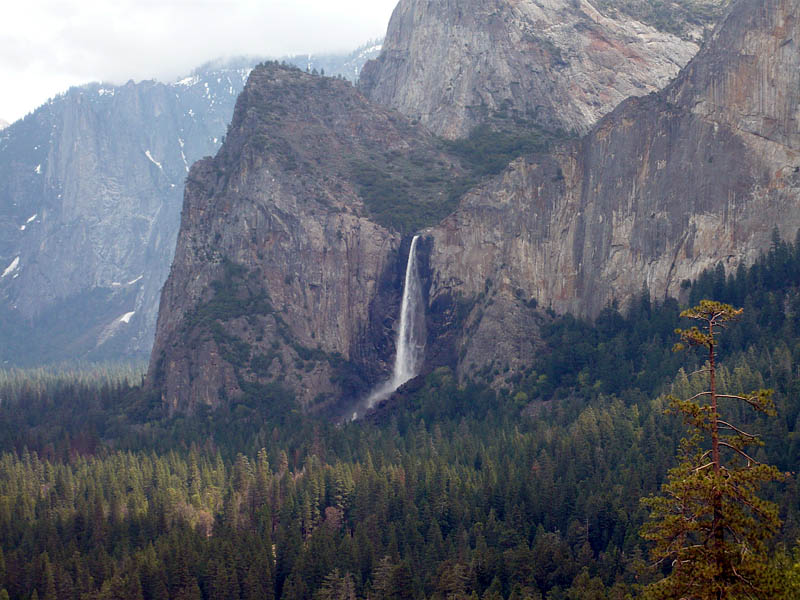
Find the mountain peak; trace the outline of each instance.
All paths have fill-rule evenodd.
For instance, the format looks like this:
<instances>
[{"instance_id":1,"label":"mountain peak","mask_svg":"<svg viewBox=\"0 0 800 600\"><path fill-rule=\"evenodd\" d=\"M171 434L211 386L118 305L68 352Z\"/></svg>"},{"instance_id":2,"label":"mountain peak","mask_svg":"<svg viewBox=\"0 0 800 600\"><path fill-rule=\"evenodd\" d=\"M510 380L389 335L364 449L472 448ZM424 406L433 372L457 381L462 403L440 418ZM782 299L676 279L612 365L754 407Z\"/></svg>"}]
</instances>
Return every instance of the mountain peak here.
<instances>
[{"instance_id":1,"label":"mountain peak","mask_svg":"<svg viewBox=\"0 0 800 600\"><path fill-rule=\"evenodd\" d=\"M17 267L0 281L0 331L6 332L0 345L0 360L16 365L40 364L57 360L135 358L149 353L154 335L159 293L169 270L178 230L184 181L193 161L218 152L237 99L256 60L234 59L206 64L177 82L132 81L122 85L95 82L73 88L57 96L0 134L0 275L13 262ZM352 53L314 57L314 67L355 79L365 57L362 48ZM286 60L308 66L308 57Z\"/></svg>"}]
</instances>

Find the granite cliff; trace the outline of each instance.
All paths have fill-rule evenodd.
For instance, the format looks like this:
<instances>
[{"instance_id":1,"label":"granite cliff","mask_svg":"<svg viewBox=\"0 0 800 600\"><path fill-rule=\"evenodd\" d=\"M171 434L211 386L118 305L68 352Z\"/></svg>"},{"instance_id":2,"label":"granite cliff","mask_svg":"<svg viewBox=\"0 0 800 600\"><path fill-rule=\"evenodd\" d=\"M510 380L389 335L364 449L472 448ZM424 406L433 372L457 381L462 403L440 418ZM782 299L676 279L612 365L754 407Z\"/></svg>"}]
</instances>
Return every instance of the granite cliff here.
<instances>
[{"instance_id":1,"label":"granite cliff","mask_svg":"<svg viewBox=\"0 0 800 600\"><path fill-rule=\"evenodd\" d=\"M739 1L676 80L660 92L624 101L580 139L558 143L548 152L528 153L461 196L462 166L424 128L370 102L345 83L267 65L255 70L239 100L227 140L217 157L196 164L189 177L175 262L164 290L148 381L172 410L189 410L233 398L284 399L311 411L357 395L388 371L409 235L421 230L418 251L427 321L426 369L447 364L465 378L493 363L500 379L524 368L539 349L538 330L549 309L592 317L611 302L624 306L646 286L656 298L680 295L683 282L722 262L728 269L753 260L768 245L775 225L786 238L800 228L800 160L797 114L800 85L800 0Z\"/></svg>"},{"instance_id":2,"label":"granite cliff","mask_svg":"<svg viewBox=\"0 0 800 600\"><path fill-rule=\"evenodd\" d=\"M406 223L435 222L447 214L447 181L460 177L460 168L441 151L439 142L421 126L414 126L398 114L369 103L349 82L311 75L275 64L257 66L239 98L225 144L216 156L196 163L189 174L175 259L163 293L149 375L150 386L158 388L171 409L189 410L252 392L263 398L280 396L286 390L305 408L322 408L331 400L358 393L379 371L385 371L393 353L392 319L396 314L403 269L399 229ZM385 206L387 190L404 201L398 206Z\"/></svg>"},{"instance_id":3,"label":"granite cliff","mask_svg":"<svg viewBox=\"0 0 800 600\"><path fill-rule=\"evenodd\" d=\"M158 295L169 268L178 227L183 183L192 161L214 152L221 143L234 103L250 69L209 69L174 84L145 82L114 86L95 84L69 89L0 133L0 335L3 340L0 358L8 363L21 365L76 358L146 357L152 343Z\"/></svg>"},{"instance_id":4,"label":"granite cliff","mask_svg":"<svg viewBox=\"0 0 800 600\"><path fill-rule=\"evenodd\" d=\"M618 10L611 10L618 2L607 2L603 13L587 0L401 0L393 13L380 57L364 65L359 85L368 97L418 120L440 135L452 139L466 136L476 126L487 122L501 129L522 121L553 131L584 133L600 118L628 96L641 96L664 87L698 50L698 43L649 26Z\"/></svg>"},{"instance_id":5,"label":"granite cliff","mask_svg":"<svg viewBox=\"0 0 800 600\"><path fill-rule=\"evenodd\" d=\"M768 246L771 232L776 225L784 237L792 238L800 225L800 146L798 114L800 95L800 0L767 0L737 3L703 49L672 84L662 92L624 102L580 141L564 144L547 154L531 155L516 161L500 176L468 194L458 211L429 232L432 305L448 305L448 297L476 302L468 320L469 332L457 343L462 375L495 359L515 369L534 351L533 299L541 306L592 317L615 300L622 306L646 285L655 298L680 297L682 282L721 262L729 270L750 262Z\"/></svg>"}]
</instances>

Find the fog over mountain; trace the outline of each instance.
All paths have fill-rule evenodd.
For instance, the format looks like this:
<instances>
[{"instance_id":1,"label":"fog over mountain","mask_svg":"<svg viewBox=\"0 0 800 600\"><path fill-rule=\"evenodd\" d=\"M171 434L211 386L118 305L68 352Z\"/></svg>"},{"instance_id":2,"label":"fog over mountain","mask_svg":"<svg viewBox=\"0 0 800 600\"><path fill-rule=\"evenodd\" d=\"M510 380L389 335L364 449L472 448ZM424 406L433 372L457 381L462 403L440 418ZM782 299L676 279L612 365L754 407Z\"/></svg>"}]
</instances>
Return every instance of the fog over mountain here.
<instances>
[{"instance_id":1,"label":"fog over mountain","mask_svg":"<svg viewBox=\"0 0 800 600\"><path fill-rule=\"evenodd\" d=\"M166 82L178 79L198 65L218 57L292 55L301 53L326 54L345 54L365 40L382 36L396 0L301 0L297 2L236 0L189 2L182 0L101 2L97 0L38 0L30 3L5 3L3 7L2 52L0 56L0 79L3 83L3 93L0 97L0 116L10 122L17 120L50 98L72 86L98 81L121 85L132 79L136 81L152 79Z\"/></svg>"}]
</instances>

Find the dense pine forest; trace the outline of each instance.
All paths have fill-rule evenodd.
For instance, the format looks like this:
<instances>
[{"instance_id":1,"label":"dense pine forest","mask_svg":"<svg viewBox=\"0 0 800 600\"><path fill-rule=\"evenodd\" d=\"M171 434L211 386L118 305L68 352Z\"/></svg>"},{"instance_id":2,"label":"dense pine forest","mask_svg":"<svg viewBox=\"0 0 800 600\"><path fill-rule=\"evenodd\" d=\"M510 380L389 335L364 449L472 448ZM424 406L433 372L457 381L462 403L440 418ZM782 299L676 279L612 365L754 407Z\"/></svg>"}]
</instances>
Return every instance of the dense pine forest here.
<instances>
[{"instance_id":1,"label":"dense pine forest","mask_svg":"<svg viewBox=\"0 0 800 600\"><path fill-rule=\"evenodd\" d=\"M564 600L639 597L643 586L664 575L648 558L649 545L639 534L648 512L640 501L664 484L686 429L680 418L664 414L668 393L687 399L706 387L701 353L673 352L681 309L708 297L744 308L743 316L721 336L718 384L722 392L772 387L778 417L758 416L736 408L732 418L763 437L754 457L785 472L784 480L762 489L761 496L778 504L783 528L771 541L769 569L791 599L800 595L800 492L796 472L800 463L800 236L791 244L775 235L771 249L752 266L728 274L722 266L682 285L681 300L651 298L646 288L629 307L610 306L593 322L555 314L542 307L544 347L528 371L510 374L507 387L491 388L492 374L463 384L444 367L418 379L366 420L340 425L298 413L291 397L279 390L191 416L165 415L158 396L142 390L140 372L113 367L92 375L34 371L2 373L0 385L0 599L285 599L290 600L463 598Z\"/></svg>"}]
</instances>

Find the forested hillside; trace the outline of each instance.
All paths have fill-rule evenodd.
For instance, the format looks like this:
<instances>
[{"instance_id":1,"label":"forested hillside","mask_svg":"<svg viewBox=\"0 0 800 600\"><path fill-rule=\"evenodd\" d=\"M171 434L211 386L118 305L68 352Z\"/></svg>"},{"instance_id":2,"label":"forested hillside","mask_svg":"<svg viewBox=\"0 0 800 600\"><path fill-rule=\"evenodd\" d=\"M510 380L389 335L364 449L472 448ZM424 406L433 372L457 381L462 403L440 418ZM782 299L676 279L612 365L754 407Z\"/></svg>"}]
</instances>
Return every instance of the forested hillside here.
<instances>
[{"instance_id":1,"label":"forested hillside","mask_svg":"<svg viewBox=\"0 0 800 600\"><path fill-rule=\"evenodd\" d=\"M800 495L795 472L800 460L800 242L786 243L775 236L771 249L750 268L727 274L722 266L683 286L683 301L651 299L646 289L630 307L608 307L594 323L542 311L546 349L529 371L509 378L508 387L495 392L479 380L460 386L447 368L415 381L365 421L338 425L296 414L293 400L278 389L270 396L188 416L167 417L159 400L137 388L137 374L112 370L93 379L61 378L44 373L5 373L0 390L0 587L12 598L283 598L290 599L369 598L625 598L656 578L638 529L647 515L638 500L656 491L675 462L676 447L686 430L678 418L663 415L667 391L686 398L705 387L698 355L672 352L680 307L711 296L744 307L743 319L722 334L719 380L722 391L773 387L777 419L734 413L736 421L761 434L765 443L755 456L790 474L762 494L779 504L784 526L770 550L775 574L791 598L800 574L792 549L800 534Z\"/></svg>"}]
</instances>

